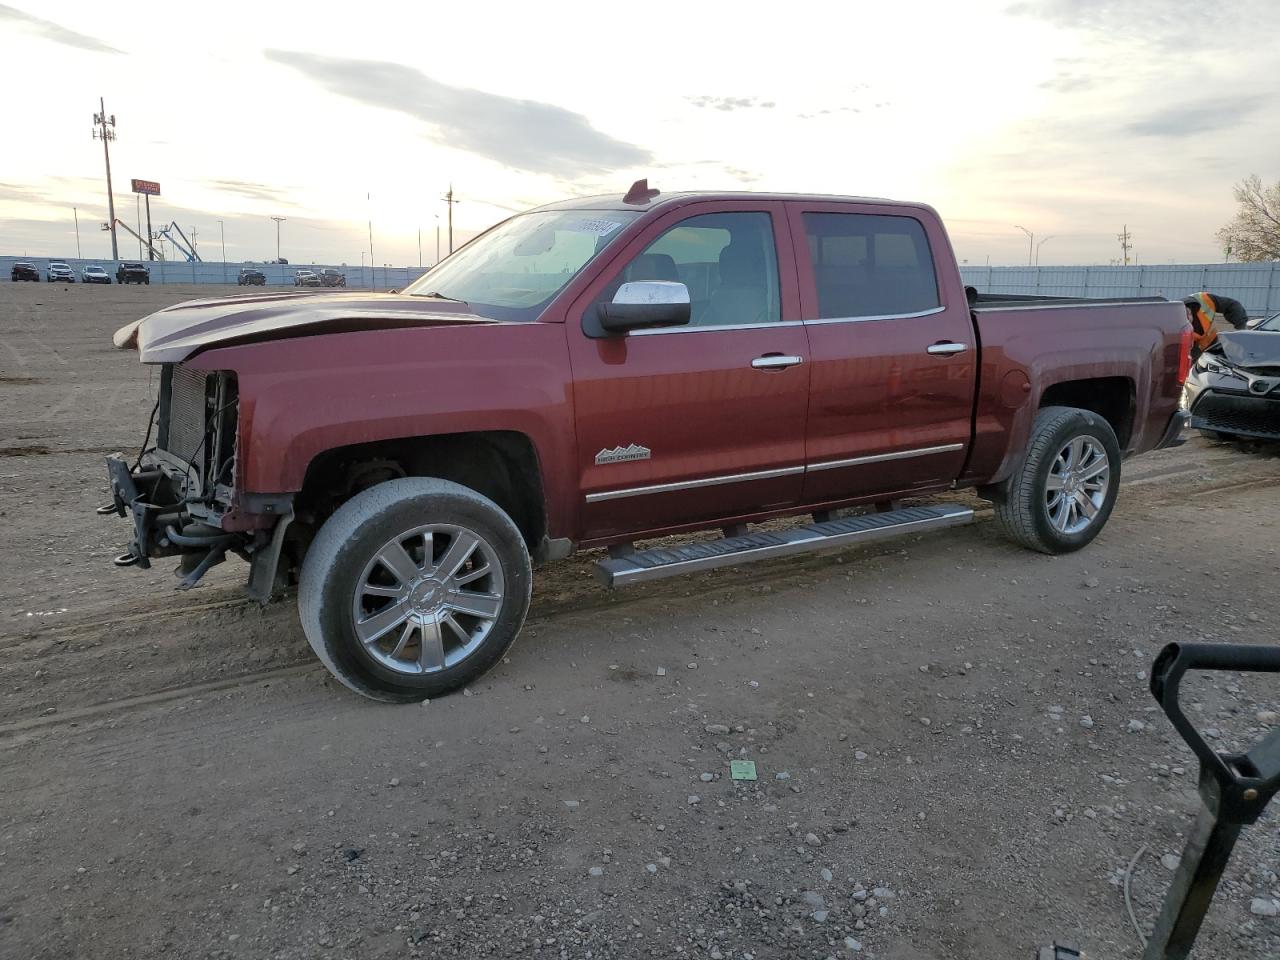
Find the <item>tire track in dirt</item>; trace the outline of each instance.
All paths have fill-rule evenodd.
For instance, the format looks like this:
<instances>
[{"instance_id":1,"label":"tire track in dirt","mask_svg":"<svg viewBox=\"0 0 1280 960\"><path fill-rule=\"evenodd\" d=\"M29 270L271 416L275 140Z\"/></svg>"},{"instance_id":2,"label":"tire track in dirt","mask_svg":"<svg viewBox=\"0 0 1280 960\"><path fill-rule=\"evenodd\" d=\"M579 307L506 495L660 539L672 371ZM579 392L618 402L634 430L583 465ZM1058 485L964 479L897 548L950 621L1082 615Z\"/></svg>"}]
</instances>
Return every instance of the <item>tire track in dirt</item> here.
<instances>
[{"instance_id":1,"label":"tire track in dirt","mask_svg":"<svg viewBox=\"0 0 1280 960\"><path fill-rule=\"evenodd\" d=\"M755 565L663 581L619 593L605 592L587 578L591 555L543 572L542 583L535 584L535 602L526 630L554 629L558 621L610 611L633 615L648 604L687 600L691 587L707 602L736 592L764 587L781 588L819 572L835 570L835 561L855 567L894 557L924 541L940 543L968 536L962 528L951 531L837 551L808 554ZM301 645L299 658L226 677L177 684L54 713L0 723L0 749L10 749L57 730L82 728L88 722L287 678L321 669ZM161 606L116 617L48 627L0 636L0 646L31 665L42 664L53 673L49 660L82 654L82 650L61 651L48 647L75 639L91 642L130 627L161 626L166 636L194 631L197 621L217 611L248 612L259 605L245 597L229 596L176 609ZM1228 483L1204 483L1199 488L1227 495L1280 485L1280 476L1255 476ZM1197 489L1184 487L1162 493L1147 493L1133 505L1135 514L1182 502ZM158 642L154 633L143 631L101 654L109 660L141 655L140 651ZM264 618L281 622L256 625L273 632L278 625L292 631L292 592L263 611ZM1184 470L1160 471L1128 481L1129 486L1158 485L1183 476ZM210 642L183 647L198 650L194 661L183 664L200 672L199 656L208 656ZM978 510L977 525L984 527L992 512L986 505ZM256 629L243 631L249 642L244 652L257 648ZM219 647L219 653L236 657L236 648Z\"/></svg>"}]
</instances>

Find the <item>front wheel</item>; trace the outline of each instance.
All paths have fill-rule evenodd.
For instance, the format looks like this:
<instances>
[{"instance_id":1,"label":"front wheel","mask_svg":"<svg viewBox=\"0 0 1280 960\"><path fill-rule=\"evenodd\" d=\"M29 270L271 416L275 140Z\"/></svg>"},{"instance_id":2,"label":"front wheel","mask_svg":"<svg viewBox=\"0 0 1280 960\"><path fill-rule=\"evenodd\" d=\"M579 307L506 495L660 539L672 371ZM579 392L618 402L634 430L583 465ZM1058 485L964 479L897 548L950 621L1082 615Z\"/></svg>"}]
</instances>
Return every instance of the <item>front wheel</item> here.
<instances>
[{"instance_id":1,"label":"front wheel","mask_svg":"<svg viewBox=\"0 0 1280 960\"><path fill-rule=\"evenodd\" d=\"M1108 520L1116 500L1120 478L1121 453L1112 426L1098 414L1082 409L1055 406L1041 409L1034 420L1025 458L1003 485L994 505L996 520L1007 537L1022 546L1048 554L1061 554L1081 549L1097 536Z\"/></svg>"},{"instance_id":2,"label":"front wheel","mask_svg":"<svg viewBox=\"0 0 1280 960\"><path fill-rule=\"evenodd\" d=\"M532 579L530 558L522 535L510 517L490 499L456 483L430 478L401 478L373 486L350 499L322 526L303 559L297 600L303 629L316 655L342 684L367 697L388 702L415 702L462 687L495 665L517 637L529 607Z\"/></svg>"}]
</instances>

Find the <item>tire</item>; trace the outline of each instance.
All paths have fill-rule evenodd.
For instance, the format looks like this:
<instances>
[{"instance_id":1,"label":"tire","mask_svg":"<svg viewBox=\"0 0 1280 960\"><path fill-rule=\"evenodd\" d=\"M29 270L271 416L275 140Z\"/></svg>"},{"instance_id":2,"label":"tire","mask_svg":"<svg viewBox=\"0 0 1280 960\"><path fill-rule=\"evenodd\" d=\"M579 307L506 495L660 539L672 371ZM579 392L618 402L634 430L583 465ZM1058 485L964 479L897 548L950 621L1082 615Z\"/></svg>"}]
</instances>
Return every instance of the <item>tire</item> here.
<instances>
[{"instance_id":1,"label":"tire","mask_svg":"<svg viewBox=\"0 0 1280 960\"><path fill-rule=\"evenodd\" d=\"M495 665L515 641L529 608L532 581L531 562L523 536L509 516L491 500L460 484L432 478L401 478L376 485L356 495L336 511L320 529L303 559L298 592L299 615L307 640L321 661L340 682L365 697L391 703L416 702L463 687ZM441 574L432 580L424 549L425 529L432 530L433 560ZM467 549L467 535L476 539L459 568L460 582L443 569ZM402 572L398 574L379 556L393 556ZM471 615L456 605L484 608L483 615ZM363 618L365 641L357 631L357 614Z\"/></svg>"},{"instance_id":2,"label":"tire","mask_svg":"<svg viewBox=\"0 0 1280 960\"><path fill-rule=\"evenodd\" d=\"M1036 415L1023 461L1003 484L994 504L996 520L1007 538L1029 549L1048 554L1062 554L1081 549L1097 536L1111 515L1118 492L1122 457L1113 429L1104 418L1090 411L1068 407L1052 406L1041 409ZM1072 467L1066 458L1071 450L1083 462Z\"/></svg>"}]
</instances>

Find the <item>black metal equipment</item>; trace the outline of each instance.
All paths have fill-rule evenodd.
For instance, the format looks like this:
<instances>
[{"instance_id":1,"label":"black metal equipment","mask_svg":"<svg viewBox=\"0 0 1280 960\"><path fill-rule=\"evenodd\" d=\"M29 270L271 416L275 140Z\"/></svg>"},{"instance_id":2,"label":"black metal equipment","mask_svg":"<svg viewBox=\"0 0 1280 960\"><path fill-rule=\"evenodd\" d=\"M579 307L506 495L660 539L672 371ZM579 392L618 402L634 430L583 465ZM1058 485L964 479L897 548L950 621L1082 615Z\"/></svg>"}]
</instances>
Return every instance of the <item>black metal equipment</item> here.
<instances>
[{"instance_id":1,"label":"black metal equipment","mask_svg":"<svg viewBox=\"0 0 1280 960\"><path fill-rule=\"evenodd\" d=\"M1217 753L1187 719L1178 700L1180 683L1187 670L1280 673L1280 646L1203 643L1170 643L1160 652L1153 666L1149 688L1177 731L1199 759L1198 789L1204 804L1194 824L1150 939L1146 943L1143 960L1187 960L1242 827L1254 823L1280 788L1280 726L1273 728L1255 747L1243 754ZM1084 956L1073 948L1055 945L1040 948L1035 960L1073 960Z\"/></svg>"},{"instance_id":2,"label":"black metal equipment","mask_svg":"<svg viewBox=\"0 0 1280 960\"><path fill-rule=\"evenodd\" d=\"M1197 818L1142 960L1183 960L1188 957L1242 827L1254 823L1280 788L1280 727L1273 728L1261 742L1244 754L1217 753L1184 715L1178 700L1180 680L1188 670L1206 670L1252 672L1280 672L1280 647L1239 644L1171 643L1158 656L1151 675L1151 692L1200 763L1198 788L1204 805Z\"/></svg>"}]
</instances>

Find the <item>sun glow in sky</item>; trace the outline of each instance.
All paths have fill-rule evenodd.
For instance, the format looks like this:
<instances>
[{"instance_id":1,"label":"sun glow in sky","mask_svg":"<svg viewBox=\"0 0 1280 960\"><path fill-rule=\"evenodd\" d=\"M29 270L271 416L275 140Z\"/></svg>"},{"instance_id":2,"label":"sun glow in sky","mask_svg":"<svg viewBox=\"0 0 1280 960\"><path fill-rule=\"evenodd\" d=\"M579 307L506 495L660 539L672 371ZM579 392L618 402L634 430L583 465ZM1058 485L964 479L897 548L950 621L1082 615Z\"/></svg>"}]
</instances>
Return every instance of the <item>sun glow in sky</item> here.
<instances>
[{"instance_id":1,"label":"sun glow in sky","mask_svg":"<svg viewBox=\"0 0 1280 960\"><path fill-rule=\"evenodd\" d=\"M275 257L275 216L283 216L280 252L294 262L357 262L369 256L369 221L377 263L414 264L435 261L437 223L446 247L444 190L455 186L455 243L519 209L572 195L621 192L640 176L662 189L742 189L855 194L927 201L947 219L959 257L971 263L1026 263L1030 244L1018 224L1036 234L1042 264L1107 263L1120 255L1116 235L1127 224L1141 263L1217 261L1223 256L1213 232L1233 215L1232 184L1251 173L1280 179L1280 3L1183 0L1025 0L1021 2L603 4L570 2L435 4L132 4L0 4L0 81L10 107L0 150L0 253L70 257L76 251L72 207L77 207L85 256L110 256L102 149L90 136L99 95L119 123L111 159L119 219L135 224L132 177L161 181L152 221L195 228L203 257L239 261ZM121 256L136 255L136 242L121 233Z\"/></svg>"}]
</instances>

